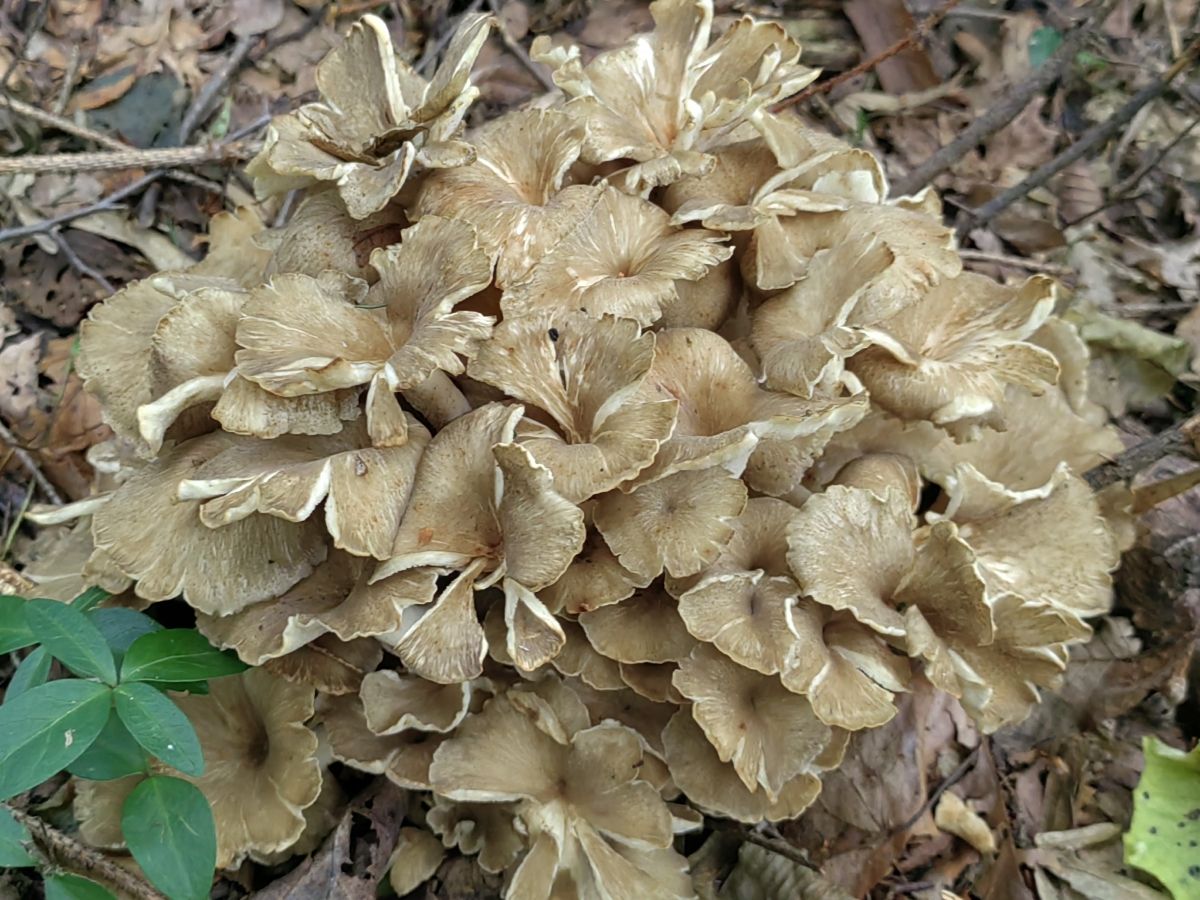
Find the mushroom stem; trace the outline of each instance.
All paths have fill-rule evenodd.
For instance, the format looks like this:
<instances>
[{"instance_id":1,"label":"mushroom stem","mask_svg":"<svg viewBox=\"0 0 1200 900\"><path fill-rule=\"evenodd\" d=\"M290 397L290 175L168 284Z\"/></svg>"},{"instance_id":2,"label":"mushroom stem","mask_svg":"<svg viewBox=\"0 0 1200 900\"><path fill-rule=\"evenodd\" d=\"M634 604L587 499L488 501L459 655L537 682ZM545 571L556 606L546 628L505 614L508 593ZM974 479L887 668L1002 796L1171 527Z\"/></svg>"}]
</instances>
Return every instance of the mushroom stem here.
<instances>
[{"instance_id":1,"label":"mushroom stem","mask_svg":"<svg viewBox=\"0 0 1200 900\"><path fill-rule=\"evenodd\" d=\"M425 419L429 424L436 428L441 428L452 420L471 411L471 406L467 399L449 376L441 370L435 370L425 381L413 388L404 391L404 397Z\"/></svg>"}]
</instances>

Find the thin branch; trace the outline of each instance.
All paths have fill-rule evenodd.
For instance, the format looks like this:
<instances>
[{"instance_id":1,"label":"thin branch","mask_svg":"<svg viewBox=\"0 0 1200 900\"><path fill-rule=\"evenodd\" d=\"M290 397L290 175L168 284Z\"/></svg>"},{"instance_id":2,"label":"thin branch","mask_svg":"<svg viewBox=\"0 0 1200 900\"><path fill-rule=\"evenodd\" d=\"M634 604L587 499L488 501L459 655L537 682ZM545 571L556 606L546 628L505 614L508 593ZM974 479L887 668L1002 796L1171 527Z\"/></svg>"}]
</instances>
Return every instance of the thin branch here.
<instances>
[{"instance_id":1,"label":"thin branch","mask_svg":"<svg viewBox=\"0 0 1200 900\"><path fill-rule=\"evenodd\" d=\"M805 101L817 95L827 93L836 87L873 69L881 63L908 49L918 42L924 40L941 21L961 0L946 0L941 6L920 22L916 26L910 33L881 52L861 62L854 67L830 79L810 86L798 94L775 105L772 111L777 112Z\"/></svg>"},{"instance_id":2,"label":"thin branch","mask_svg":"<svg viewBox=\"0 0 1200 900\"><path fill-rule=\"evenodd\" d=\"M415 67L418 73L427 76L436 63L438 57L453 37L455 29L451 27L447 27L442 34L432 41L427 40L421 56ZM478 11L483 4L484 0L473 0L461 15L466 16Z\"/></svg>"},{"instance_id":3,"label":"thin branch","mask_svg":"<svg viewBox=\"0 0 1200 900\"><path fill-rule=\"evenodd\" d=\"M819 872L820 868L811 861L805 851L781 839L772 838L741 823L728 820L706 817L706 821L713 830L726 832L737 835L746 842L757 845L806 868Z\"/></svg>"},{"instance_id":4,"label":"thin branch","mask_svg":"<svg viewBox=\"0 0 1200 900\"><path fill-rule=\"evenodd\" d=\"M1066 36L1057 50L1026 79L1005 93L1003 99L969 124L956 139L938 150L923 163L895 182L890 190L893 197L916 194L942 173L950 169L966 154L1013 121L1037 95L1045 91L1061 77L1071 63L1090 32L1090 25L1102 23L1116 4L1116 0L1101 0Z\"/></svg>"},{"instance_id":5,"label":"thin branch","mask_svg":"<svg viewBox=\"0 0 1200 900\"><path fill-rule=\"evenodd\" d=\"M1003 192L967 216L958 229L960 235L974 227L987 224L990 220L1070 165L1104 144L1123 129L1142 107L1163 94L1174 79L1195 64L1200 52L1200 37L1196 37L1164 73L1137 93L1109 119L1087 130L1081 138L1051 160L1034 171L1017 185Z\"/></svg>"},{"instance_id":6,"label":"thin branch","mask_svg":"<svg viewBox=\"0 0 1200 900\"><path fill-rule=\"evenodd\" d=\"M96 212L111 209L123 200L139 192L151 183L164 175L163 171L155 171L143 176L135 181L88 205L33 224L5 229L0 229L0 243L7 241L50 232L56 227Z\"/></svg>"},{"instance_id":7,"label":"thin branch","mask_svg":"<svg viewBox=\"0 0 1200 900\"><path fill-rule=\"evenodd\" d=\"M1115 483L1130 480L1144 469L1166 456L1179 454L1195 458L1197 454L1197 441L1200 437L1200 415L1194 415L1128 448L1113 459L1097 465L1082 475L1095 492Z\"/></svg>"},{"instance_id":8,"label":"thin branch","mask_svg":"<svg viewBox=\"0 0 1200 900\"><path fill-rule=\"evenodd\" d=\"M42 471L32 453L22 447L20 442L4 423L0 421L0 439L10 447L16 458L30 475L50 503L60 507L64 502L62 497L54 486Z\"/></svg>"},{"instance_id":9,"label":"thin branch","mask_svg":"<svg viewBox=\"0 0 1200 900\"><path fill-rule=\"evenodd\" d=\"M511 36L501 16L499 0L488 0L488 4L497 22L497 30L502 41L506 47L538 81L546 91L557 91L557 86L543 68L536 63L522 45Z\"/></svg>"},{"instance_id":10,"label":"thin branch","mask_svg":"<svg viewBox=\"0 0 1200 900\"><path fill-rule=\"evenodd\" d=\"M213 162L232 162L249 158L258 150L257 145L235 141L184 147L137 149L72 153L23 155L0 160L0 175L27 173L45 174L54 173L195 165Z\"/></svg>"},{"instance_id":11,"label":"thin branch","mask_svg":"<svg viewBox=\"0 0 1200 900\"><path fill-rule=\"evenodd\" d=\"M51 238L73 268L81 275L91 278L108 294L114 293L115 289L105 276L82 260L64 236L57 229L51 232Z\"/></svg>"},{"instance_id":12,"label":"thin branch","mask_svg":"<svg viewBox=\"0 0 1200 900\"><path fill-rule=\"evenodd\" d=\"M179 130L178 144L186 144L197 127L204 121L213 102L234 74L238 71L253 47L259 40L259 34L239 36L233 49L217 71L204 85L186 111Z\"/></svg>"},{"instance_id":13,"label":"thin branch","mask_svg":"<svg viewBox=\"0 0 1200 900\"><path fill-rule=\"evenodd\" d=\"M6 804L5 807L17 821L28 829L33 840L51 862L100 882L135 900L166 900L165 896L131 872L121 868L99 852L79 842L54 828L43 819Z\"/></svg>"},{"instance_id":14,"label":"thin branch","mask_svg":"<svg viewBox=\"0 0 1200 900\"><path fill-rule=\"evenodd\" d=\"M1043 273L1063 278L1072 276L1076 273L1071 267L1025 258L991 253L970 249L962 249L957 252L962 260L993 264Z\"/></svg>"},{"instance_id":15,"label":"thin branch","mask_svg":"<svg viewBox=\"0 0 1200 900\"><path fill-rule=\"evenodd\" d=\"M963 778L974 765L979 756L983 742L977 745L947 777L931 792L929 796L913 815L891 831L889 837L906 832L914 826L921 818L927 812L934 806L943 793Z\"/></svg>"}]
</instances>

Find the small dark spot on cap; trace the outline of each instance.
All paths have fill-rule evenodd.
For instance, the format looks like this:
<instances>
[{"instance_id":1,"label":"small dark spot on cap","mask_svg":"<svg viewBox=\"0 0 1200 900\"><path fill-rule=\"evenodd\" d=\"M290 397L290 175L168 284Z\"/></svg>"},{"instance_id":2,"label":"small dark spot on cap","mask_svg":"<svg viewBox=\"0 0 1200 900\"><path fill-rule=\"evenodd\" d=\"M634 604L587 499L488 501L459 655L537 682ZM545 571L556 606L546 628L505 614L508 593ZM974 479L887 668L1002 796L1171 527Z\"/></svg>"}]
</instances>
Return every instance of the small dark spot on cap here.
<instances>
[{"instance_id":1,"label":"small dark spot on cap","mask_svg":"<svg viewBox=\"0 0 1200 900\"><path fill-rule=\"evenodd\" d=\"M548 336L552 342L556 342L559 338L559 332L557 328L551 327L548 331Z\"/></svg>"}]
</instances>

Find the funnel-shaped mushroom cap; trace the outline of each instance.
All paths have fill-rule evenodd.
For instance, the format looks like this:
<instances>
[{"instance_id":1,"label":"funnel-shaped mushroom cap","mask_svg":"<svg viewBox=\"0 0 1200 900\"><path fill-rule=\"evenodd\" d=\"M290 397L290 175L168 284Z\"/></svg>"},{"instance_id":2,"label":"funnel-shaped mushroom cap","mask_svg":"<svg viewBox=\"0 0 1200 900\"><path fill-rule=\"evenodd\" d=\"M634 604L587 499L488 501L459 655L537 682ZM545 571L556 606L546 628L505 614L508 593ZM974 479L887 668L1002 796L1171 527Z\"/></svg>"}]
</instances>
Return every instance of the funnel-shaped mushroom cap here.
<instances>
[{"instance_id":1,"label":"funnel-shaped mushroom cap","mask_svg":"<svg viewBox=\"0 0 1200 900\"><path fill-rule=\"evenodd\" d=\"M862 413L847 400L804 400L794 396L762 389L751 369L728 342L713 332L688 328L659 332L654 361L643 387L645 397L677 398L679 407L674 434L664 444L653 464L638 477L642 483L674 472L720 465L739 475L760 438L794 439L812 435L835 419L846 420L845 427Z\"/></svg>"},{"instance_id":2,"label":"funnel-shaped mushroom cap","mask_svg":"<svg viewBox=\"0 0 1200 900\"><path fill-rule=\"evenodd\" d=\"M376 640L365 638L343 641L332 634L323 634L314 640L287 654L265 660L261 666L265 671L293 683L315 689L319 692L334 695L352 694L359 691L364 675L378 667L383 657L383 648Z\"/></svg>"},{"instance_id":3,"label":"funnel-shaped mushroom cap","mask_svg":"<svg viewBox=\"0 0 1200 900\"><path fill-rule=\"evenodd\" d=\"M807 696L817 717L829 725L852 731L880 726L895 716L894 693L905 689L911 676L907 659L892 652L878 634L846 613L836 612L810 600L801 600L792 610L791 623L795 636L781 678L785 688Z\"/></svg>"},{"instance_id":4,"label":"funnel-shaped mushroom cap","mask_svg":"<svg viewBox=\"0 0 1200 900\"><path fill-rule=\"evenodd\" d=\"M497 258L497 284L501 289L525 274L538 257L561 238L565 220L574 224L571 197L575 192L559 193L568 182L570 168L579 159L584 133L584 125L560 110L525 109L511 112L482 126L470 135L478 156L472 165L435 171L424 180L414 206L420 215L432 214L467 221L476 227L481 244Z\"/></svg>"},{"instance_id":5,"label":"funnel-shaped mushroom cap","mask_svg":"<svg viewBox=\"0 0 1200 900\"><path fill-rule=\"evenodd\" d=\"M294 273L317 277L326 270L335 270L374 284L379 274L369 265L372 250L399 242L407 222L402 211L396 206L390 206L364 219L356 219L349 214L338 192L331 189L307 194L299 204L286 225L274 237L276 244L266 271L267 278L280 274Z\"/></svg>"},{"instance_id":6,"label":"funnel-shaped mushroom cap","mask_svg":"<svg viewBox=\"0 0 1200 900\"><path fill-rule=\"evenodd\" d=\"M637 591L630 599L579 615L579 622L592 646L604 656L624 663L673 662L684 659L696 643L685 627L677 608L677 602L660 585Z\"/></svg>"},{"instance_id":7,"label":"funnel-shaped mushroom cap","mask_svg":"<svg viewBox=\"0 0 1200 900\"><path fill-rule=\"evenodd\" d=\"M646 327L659 320L663 304L676 298L676 280L696 281L732 254L732 249L722 244L723 235L701 229L679 229L671 226L668 215L655 205L607 186L595 190L595 198L576 226L533 265L527 275L506 290L500 304L506 317L517 317L541 310L581 310L595 317L610 315L634 319Z\"/></svg>"},{"instance_id":8,"label":"funnel-shaped mushroom cap","mask_svg":"<svg viewBox=\"0 0 1200 900\"><path fill-rule=\"evenodd\" d=\"M876 404L904 419L928 419L959 437L968 436L982 425L1002 430L1006 424L1001 410L1007 384L1014 384L1039 394L1055 381L1059 370L1053 354L1026 341L1051 313L1054 302L1053 281L1037 275L1018 290L1001 286L985 277L968 273L934 286L921 300L866 331L873 344L848 362L849 369L862 381Z\"/></svg>"},{"instance_id":9,"label":"funnel-shaped mushroom cap","mask_svg":"<svg viewBox=\"0 0 1200 900\"><path fill-rule=\"evenodd\" d=\"M178 485L198 468L239 441L226 435L214 434L191 440L168 451L123 483L93 515L92 529L96 547L119 570L136 581L136 595L152 602L182 595L197 611L223 616L283 593L307 574L327 555L319 524L308 522L294 524L272 516L254 515L215 530L202 524L200 502L177 500Z\"/></svg>"},{"instance_id":10,"label":"funnel-shaped mushroom cap","mask_svg":"<svg viewBox=\"0 0 1200 900\"><path fill-rule=\"evenodd\" d=\"M1078 617L1107 613L1112 603L1112 573L1119 561L1119 549L1089 486L1063 463L1044 487L1023 492L1000 494L968 466L959 466L946 516L960 524L961 534L977 556L984 579L993 592L1009 591L1029 600L1043 601Z\"/></svg>"},{"instance_id":11,"label":"funnel-shaped mushroom cap","mask_svg":"<svg viewBox=\"0 0 1200 900\"><path fill-rule=\"evenodd\" d=\"M578 47L554 51L546 38L535 42L533 56L555 68L554 81L572 99L564 109L588 125L583 157L593 163L633 158L638 164L622 173L621 182L625 190L641 191L709 171L714 158L701 151L747 120L753 112L798 91L816 77L817 72L797 63L800 49L779 25L742 19L709 47L713 9L708 0L659 0L650 6L656 28L625 46L599 54L586 66L582 66Z\"/></svg>"},{"instance_id":12,"label":"funnel-shaped mushroom cap","mask_svg":"<svg viewBox=\"0 0 1200 900\"><path fill-rule=\"evenodd\" d=\"M636 778L644 755L638 734L612 721L589 729L587 713L575 696L557 689L545 698L529 691L512 690L490 701L481 713L470 717L436 753L431 771L437 793L454 800L498 802L521 801L517 810L533 846L512 877L514 884L547 896L560 871L578 883L581 878L599 883L596 889L609 894L623 885L635 891L629 896L654 896L654 875L617 850L624 847L644 851L669 849L673 836L673 819L669 809L652 785Z\"/></svg>"},{"instance_id":13,"label":"funnel-shaped mushroom cap","mask_svg":"<svg viewBox=\"0 0 1200 900\"><path fill-rule=\"evenodd\" d=\"M451 801L435 794L433 805L426 814L427 823L434 832L440 836L445 847L456 847L465 855L476 855L480 866L487 872L499 873L511 866L526 847L524 839L515 827L516 805L509 803L472 803Z\"/></svg>"},{"instance_id":14,"label":"funnel-shaped mushroom cap","mask_svg":"<svg viewBox=\"0 0 1200 900\"><path fill-rule=\"evenodd\" d=\"M397 896L404 896L414 891L434 875L446 855L441 842L430 832L420 828L402 827L400 831L397 843L388 862L388 881Z\"/></svg>"},{"instance_id":15,"label":"funnel-shaped mushroom cap","mask_svg":"<svg viewBox=\"0 0 1200 900\"><path fill-rule=\"evenodd\" d=\"M838 471L832 483L871 491L882 496L891 488L908 497L911 508L916 510L919 503L922 483L917 463L909 457L900 453L868 453L850 461Z\"/></svg>"},{"instance_id":16,"label":"funnel-shaped mushroom cap","mask_svg":"<svg viewBox=\"0 0 1200 900\"><path fill-rule=\"evenodd\" d=\"M199 777L183 776L201 788L213 810L218 840L217 866L223 869L235 864L249 852L269 853L287 848L301 835L305 826L303 810L317 800L322 778L316 736L305 724L314 712L314 691L253 669L236 676L213 680L208 695L178 694L172 698L188 717L199 735L205 760L205 773Z\"/></svg>"},{"instance_id":17,"label":"funnel-shaped mushroom cap","mask_svg":"<svg viewBox=\"0 0 1200 900\"><path fill-rule=\"evenodd\" d=\"M710 642L732 659L745 667L764 674L776 674L784 668L795 639L791 618L790 607L798 597L799 589L791 577L770 577L757 570L705 576L698 584L681 595L678 603L679 614L691 635L701 640Z\"/></svg>"},{"instance_id":18,"label":"funnel-shaped mushroom cap","mask_svg":"<svg viewBox=\"0 0 1200 900\"><path fill-rule=\"evenodd\" d=\"M377 735L392 735L409 729L443 733L451 731L460 724L469 711L472 692L470 683L443 685L428 681L418 676L398 673L392 670L370 672L364 679L360 693L368 728Z\"/></svg>"},{"instance_id":19,"label":"funnel-shaped mushroom cap","mask_svg":"<svg viewBox=\"0 0 1200 900\"><path fill-rule=\"evenodd\" d=\"M391 551L412 486L418 462L429 440L429 432L414 418L406 414L408 441L400 447L372 448L366 422L355 423L328 437L285 436L271 442L241 441L202 465L180 486L179 495L183 500L204 500L200 519L211 528L220 528L258 512L295 522L308 519L323 500L325 504L324 521L335 546L357 555L386 559Z\"/></svg>"},{"instance_id":20,"label":"funnel-shaped mushroom cap","mask_svg":"<svg viewBox=\"0 0 1200 900\"><path fill-rule=\"evenodd\" d=\"M575 503L616 487L648 466L673 428L677 403L673 398L644 399L636 395L655 357L655 335L641 332L635 321L606 317L596 319L575 311L543 311L502 322L469 365L470 376L500 389L509 396L549 414L558 431L531 423L523 429L522 445L553 473L555 490Z\"/></svg>"},{"instance_id":21,"label":"funnel-shaped mushroom cap","mask_svg":"<svg viewBox=\"0 0 1200 900\"><path fill-rule=\"evenodd\" d=\"M595 527L588 530L583 547L557 581L539 592L539 596L552 612L575 615L621 601L631 596L636 588L645 588L653 579L654 575L638 576L622 565Z\"/></svg>"},{"instance_id":22,"label":"funnel-shaped mushroom cap","mask_svg":"<svg viewBox=\"0 0 1200 900\"><path fill-rule=\"evenodd\" d=\"M416 569L373 584L366 583L371 571L370 563L335 551L313 573L276 598L225 616L197 614L197 628L212 642L222 647L235 650L243 661L251 665L259 665L293 652L328 633L343 641L388 634L400 628L404 610L409 606L431 602L434 594L437 573L430 569Z\"/></svg>"},{"instance_id":23,"label":"funnel-shaped mushroom cap","mask_svg":"<svg viewBox=\"0 0 1200 900\"><path fill-rule=\"evenodd\" d=\"M772 801L776 801L790 780L808 770L830 741L830 728L817 718L808 700L786 689L777 677L765 676L740 666L709 645L699 644L681 665L674 677L675 684L684 696L693 701L692 714L724 762L731 762L747 790L765 789Z\"/></svg>"},{"instance_id":24,"label":"funnel-shaped mushroom cap","mask_svg":"<svg viewBox=\"0 0 1200 900\"><path fill-rule=\"evenodd\" d=\"M916 522L906 497L891 488L882 496L867 490L835 486L809 498L792 521L788 532L789 564L804 594L832 609L849 611L856 619L888 636L904 635L904 618L895 607L895 593L912 565L915 553L913 535Z\"/></svg>"},{"instance_id":25,"label":"funnel-shaped mushroom cap","mask_svg":"<svg viewBox=\"0 0 1200 900\"><path fill-rule=\"evenodd\" d=\"M358 695L333 696L321 694L317 703L315 723L321 725L328 740L333 758L355 769L374 774L383 774L393 783L410 790L430 790L429 769L434 752L444 739L442 734L414 730L383 736L375 735L367 725L362 701Z\"/></svg>"},{"instance_id":26,"label":"funnel-shaped mushroom cap","mask_svg":"<svg viewBox=\"0 0 1200 900\"><path fill-rule=\"evenodd\" d=\"M992 604L995 627L994 639L989 645L959 650L966 665L977 675L981 686L967 685L963 698L964 706L985 733L991 733L1006 725L1023 721L1039 698L1038 687L1053 689L1059 686L1068 658L1067 645L1087 641L1092 631L1074 615L1045 603L1025 600L1012 594L999 596Z\"/></svg>"},{"instance_id":27,"label":"funnel-shaped mushroom cap","mask_svg":"<svg viewBox=\"0 0 1200 900\"><path fill-rule=\"evenodd\" d=\"M749 824L756 824L764 820L777 821L795 818L815 800L821 789L821 781L814 773L806 772L798 775L786 784L776 800L772 801L765 789L748 790L733 767L722 762L717 751L687 709L676 712L664 731L663 736L666 756L673 780L696 807Z\"/></svg>"},{"instance_id":28,"label":"funnel-shaped mushroom cap","mask_svg":"<svg viewBox=\"0 0 1200 900\"><path fill-rule=\"evenodd\" d=\"M743 511L747 496L746 486L739 480L718 467L693 471L682 471L641 486L629 493L617 491L603 495L597 501L594 514L596 526L623 566L638 575L653 577L665 570L673 576L686 576L700 572L714 559L732 535L732 520Z\"/></svg>"},{"instance_id":29,"label":"funnel-shaped mushroom cap","mask_svg":"<svg viewBox=\"0 0 1200 900\"><path fill-rule=\"evenodd\" d=\"M264 147L247 168L261 197L322 182L333 182L352 216L362 219L382 209L403 187L415 163L432 169L465 164L475 159L471 146L453 139L478 90L469 84L469 73L490 29L490 18L482 14L466 15L447 47L442 64L429 83L396 56L385 23L368 14L352 28L346 40L323 60L317 70L317 84L322 99L276 119L269 127Z\"/></svg>"},{"instance_id":30,"label":"funnel-shaped mushroom cap","mask_svg":"<svg viewBox=\"0 0 1200 900\"><path fill-rule=\"evenodd\" d=\"M609 692L622 691L626 686L621 676L619 663L613 659L603 655L594 648L579 623L559 618L558 623L564 633L565 641L561 650L551 661L552 667L562 675L577 678L582 684L572 681L572 689L594 688L600 691ZM485 620L485 630L489 623Z\"/></svg>"},{"instance_id":31,"label":"funnel-shaped mushroom cap","mask_svg":"<svg viewBox=\"0 0 1200 900\"><path fill-rule=\"evenodd\" d=\"M366 414L376 444L403 443L403 419L392 392L416 388L438 370L458 375L465 369L459 355L469 355L490 330L491 318L473 312L453 310L456 305L484 287L491 281L491 260L477 244L473 227L465 223L429 216L403 232L401 243L371 253L371 264L380 276L364 297L364 283L328 273L316 278L304 275L279 275L252 293L237 328L239 374L278 396L293 397L370 384ZM391 427L396 433L389 436L388 418L400 420Z\"/></svg>"}]
</instances>

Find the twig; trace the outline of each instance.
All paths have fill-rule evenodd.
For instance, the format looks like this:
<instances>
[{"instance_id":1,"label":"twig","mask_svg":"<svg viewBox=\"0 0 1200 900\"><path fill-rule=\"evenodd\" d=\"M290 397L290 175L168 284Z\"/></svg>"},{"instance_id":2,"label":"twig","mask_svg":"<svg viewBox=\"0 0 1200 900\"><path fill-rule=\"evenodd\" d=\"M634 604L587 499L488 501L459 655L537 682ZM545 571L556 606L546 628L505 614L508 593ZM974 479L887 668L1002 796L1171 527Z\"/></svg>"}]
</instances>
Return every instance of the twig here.
<instances>
[{"instance_id":1,"label":"twig","mask_svg":"<svg viewBox=\"0 0 1200 900\"><path fill-rule=\"evenodd\" d=\"M780 102L772 108L775 112L803 102L817 95L827 93L839 85L871 70L883 62L908 49L919 41L924 40L932 30L961 0L946 0L940 7L918 23L910 33L881 52L863 61L854 67L830 79L810 86L798 94Z\"/></svg>"},{"instance_id":2,"label":"twig","mask_svg":"<svg viewBox=\"0 0 1200 900\"><path fill-rule=\"evenodd\" d=\"M33 20L22 36L21 45L13 56L0 79L0 92L6 92L9 81L17 68L25 59L25 55L35 34L40 31L44 24L51 4L43 1L34 11Z\"/></svg>"},{"instance_id":3,"label":"twig","mask_svg":"<svg viewBox=\"0 0 1200 900\"><path fill-rule=\"evenodd\" d=\"M448 26L443 33L434 41L427 41L421 57L415 66L417 73L427 76L442 51L449 43L453 37L455 29ZM478 11L483 4L483 0L472 0L469 6L463 11L462 16L466 16Z\"/></svg>"},{"instance_id":4,"label":"twig","mask_svg":"<svg viewBox=\"0 0 1200 900\"><path fill-rule=\"evenodd\" d=\"M26 155L0 160L0 175L27 173L47 174L52 173L196 165L212 162L227 162L245 160L258 151L256 146L235 141L185 147L138 149L71 153Z\"/></svg>"},{"instance_id":5,"label":"twig","mask_svg":"<svg viewBox=\"0 0 1200 900\"><path fill-rule=\"evenodd\" d=\"M518 41L511 36L501 16L499 0L488 0L488 4L497 22L497 30L502 41L506 47L538 81L546 91L557 91L557 86L541 66L534 62L525 49Z\"/></svg>"},{"instance_id":6,"label":"twig","mask_svg":"<svg viewBox=\"0 0 1200 900\"><path fill-rule=\"evenodd\" d=\"M1027 107L1034 97L1047 89L1058 80L1073 60L1088 34L1090 24L1102 22L1115 5L1116 0L1101 0L1067 35L1057 50L1026 79L1007 92L1002 100L966 127L956 139L939 149L923 163L893 184L891 191L893 197L905 196L917 193L939 175L949 169L971 150L1008 124Z\"/></svg>"},{"instance_id":7,"label":"twig","mask_svg":"<svg viewBox=\"0 0 1200 900\"><path fill-rule=\"evenodd\" d=\"M901 824L891 831L889 837L906 832L914 826L926 812L934 806L943 793L963 778L970 770L978 758L983 738L980 742L947 777L931 792L929 796L916 812Z\"/></svg>"},{"instance_id":8,"label":"twig","mask_svg":"<svg viewBox=\"0 0 1200 900\"><path fill-rule=\"evenodd\" d=\"M1200 37L1195 37L1183 53L1163 74L1137 93L1109 119L1087 130L1081 138L1051 160L1028 175L1022 182L1003 192L967 216L958 229L960 235L977 226L986 224L997 215L1079 159L1105 143L1125 127L1141 108L1162 94L1178 75L1192 66L1200 54Z\"/></svg>"},{"instance_id":9,"label":"twig","mask_svg":"<svg viewBox=\"0 0 1200 900\"><path fill-rule=\"evenodd\" d=\"M9 445L17 459L34 480L49 502L56 506L61 506L64 502L62 497L42 471L34 456L27 450L23 448L17 438L4 424L0 421L0 439Z\"/></svg>"},{"instance_id":10,"label":"twig","mask_svg":"<svg viewBox=\"0 0 1200 900\"><path fill-rule=\"evenodd\" d=\"M783 840L770 837L752 829L744 824L723 819L705 818L712 830L723 831L737 835L744 841L759 846L813 871L821 871L809 858L805 851Z\"/></svg>"},{"instance_id":11,"label":"twig","mask_svg":"<svg viewBox=\"0 0 1200 900\"><path fill-rule=\"evenodd\" d=\"M99 852L79 842L54 828L43 819L9 805L4 805L14 818L28 829L34 841L51 861L64 867L102 882L121 893L136 900L166 900L165 896L131 872L124 869L107 859Z\"/></svg>"},{"instance_id":12,"label":"twig","mask_svg":"<svg viewBox=\"0 0 1200 900\"><path fill-rule=\"evenodd\" d=\"M94 280L108 295L115 292L114 286L108 281L104 275L83 261L63 235L56 228L51 234L51 238L73 268L80 274Z\"/></svg>"},{"instance_id":13,"label":"twig","mask_svg":"<svg viewBox=\"0 0 1200 900\"><path fill-rule=\"evenodd\" d=\"M1180 454L1193 457L1197 456L1197 438L1200 434L1200 416L1195 415L1128 448L1113 459L1097 465L1082 475L1095 492L1120 481L1127 481L1152 464L1169 455Z\"/></svg>"},{"instance_id":14,"label":"twig","mask_svg":"<svg viewBox=\"0 0 1200 900\"><path fill-rule=\"evenodd\" d=\"M126 198L137 193L164 174L161 170L143 176L135 181L88 205L33 224L5 229L0 229L0 243L10 240L46 233L63 224L96 212L110 209Z\"/></svg>"},{"instance_id":15,"label":"twig","mask_svg":"<svg viewBox=\"0 0 1200 900\"><path fill-rule=\"evenodd\" d=\"M185 144L206 116L214 100L246 59L250 51L259 40L259 34L239 36L233 49L216 73L205 83L187 110L181 123L178 135L178 144Z\"/></svg>"},{"instance_id":16,"label":"twig","mask_svg":"<svg viewBox=\"0 0 1200 900\"><path fill-rule=\"evenodd\" d=\"M1058 277L1068 277L1074 275L1074 270L1067 266L1059 265L1026 258L991 253L970 249L962 249L957 252L963 260L1000 265L1048 274Z\"/></svg>"}]
</instances>

